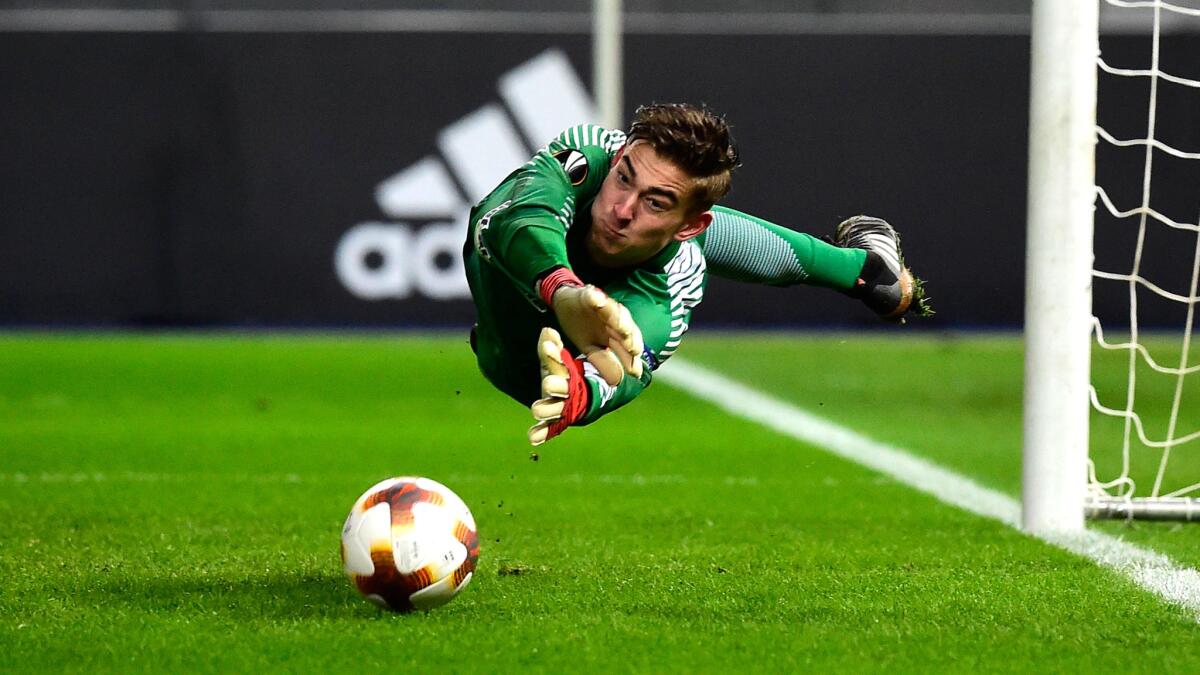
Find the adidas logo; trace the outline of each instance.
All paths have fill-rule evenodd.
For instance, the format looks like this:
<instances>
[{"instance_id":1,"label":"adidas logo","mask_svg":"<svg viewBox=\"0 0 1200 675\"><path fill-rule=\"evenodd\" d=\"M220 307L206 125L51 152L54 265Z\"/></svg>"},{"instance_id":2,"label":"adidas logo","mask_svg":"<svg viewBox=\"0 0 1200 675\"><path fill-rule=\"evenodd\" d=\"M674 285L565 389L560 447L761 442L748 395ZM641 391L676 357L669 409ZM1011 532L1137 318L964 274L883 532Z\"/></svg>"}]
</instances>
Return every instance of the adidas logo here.
<instances>
[{"instance_id":1,"label":"adidas logo","mask_svg":"<svg viewBox=\"0 0 1200 675\"><path fill-rule=\"evenodd\" d=\"M360 223L350 228L340 239L334 255L336 273L343 286L356 297L365 300L404 299L415 293L436 300L456 300L470 297L461 258L468 208L492 190L503 178L567 127L596 120L593 102L563 52L553 48L502 75L497 86L503 104L493 102L447 126L436 137L439 155L431 154L378 184L374 192L377 205L390 221Z\"/></svg>"}]
</instances>

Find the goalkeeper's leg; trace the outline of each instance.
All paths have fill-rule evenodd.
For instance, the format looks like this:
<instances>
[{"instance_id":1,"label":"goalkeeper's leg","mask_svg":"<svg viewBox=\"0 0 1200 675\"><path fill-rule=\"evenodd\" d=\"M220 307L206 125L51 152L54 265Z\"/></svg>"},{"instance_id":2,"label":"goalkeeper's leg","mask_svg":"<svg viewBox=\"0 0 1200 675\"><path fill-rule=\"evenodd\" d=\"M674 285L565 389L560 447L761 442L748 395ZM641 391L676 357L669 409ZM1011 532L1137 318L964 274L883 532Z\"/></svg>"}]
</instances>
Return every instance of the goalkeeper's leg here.
<instances>
[{"instance_id":1,"label":"goalkeeper's leg","mask_svg":"<svg viewBox=\"0 0 1200 675\"><path fill-rule=\"evenodd\" d=\"M832 242L839 246L867 250L867 257L856 285L847 291L851 296L860 299L883 318L903 323L905 315L915 308L917 315L926 316L933 314L921 284L906 266L900 247L900 237L893 227L882 219L861 215L843 221L837 229Z\"/></svg>"}]
</instances>

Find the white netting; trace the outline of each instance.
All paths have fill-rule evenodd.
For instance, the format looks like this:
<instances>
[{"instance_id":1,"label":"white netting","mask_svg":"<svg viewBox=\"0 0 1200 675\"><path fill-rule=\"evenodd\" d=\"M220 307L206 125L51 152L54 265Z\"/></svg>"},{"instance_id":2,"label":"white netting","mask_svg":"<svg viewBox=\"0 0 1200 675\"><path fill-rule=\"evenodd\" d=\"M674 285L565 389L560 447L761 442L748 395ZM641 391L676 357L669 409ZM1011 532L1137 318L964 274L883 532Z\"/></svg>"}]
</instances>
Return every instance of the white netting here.
<instances>
[{"instance_id":1,"label":"white netting","mask_svg":"<svg viewBox=\"0 0 1200 675\"><path fill-rule=\"evenodd\" d=\"M1127 499L1195 497L1200 486L1200 441L1185 450L1181 447L1200 438L1199 405L1184 406L1185 399L1200 392L1187 376L1200 372L1200 364L1188 365L1200 265L1200 198L1200 142L1200 79L1200 68L1182 73L1165 71L1200 65L1195 53L1200 42L1200 9L1159 1L1107 0L1106 14L1129 13L1119 18L1126 27L1145 19L1144 31L1100 41L1097 145L1097 260L1094 272L1094 332L1096 340L1091 401L1100 418L1093 423L1089 483L1092 495ZM1125 361L1124 383L1100 373L1106 358ZM1121 170L1118 157L1131 148L1141 169ZM1134 107L1146 113L1138 130L1125 123ZM1117 316L1118 294L1128 299L1128 325ZM1108 252L1114 247L1108 235L1122 243L1124 260ZM1138 86L1148 88L1148 101L1131 97ZM1104 324L1121 334L1123 338L1105 338ZM1166 44L1178 50L1165 67ZM1171 41L1164 41L1164 26L1171 27ZM1167 333L1145 331L1146 323ZM1169 315L1175 327L1163 325Z\"/></svg>"}]
</instances>

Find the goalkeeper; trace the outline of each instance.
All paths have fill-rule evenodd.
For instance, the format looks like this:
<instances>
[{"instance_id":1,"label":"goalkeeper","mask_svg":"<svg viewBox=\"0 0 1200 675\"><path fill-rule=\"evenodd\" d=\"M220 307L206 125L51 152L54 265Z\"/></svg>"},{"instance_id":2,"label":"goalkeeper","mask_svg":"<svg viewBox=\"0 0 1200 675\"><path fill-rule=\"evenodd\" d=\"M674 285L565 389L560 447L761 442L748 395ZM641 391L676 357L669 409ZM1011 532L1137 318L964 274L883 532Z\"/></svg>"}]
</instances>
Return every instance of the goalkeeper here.
<instances>
[{"instance_id":1,"label":"goalkeeper","mask_svg":"<svg viewBox=\"0 0 1200 675\"><path fill-rule=\"evenodd\" d=\"M727 193L738 156L725 121L708 110L683 104L639 107L628 133L585 124L566 130L471 209L463 258L478 317L470 339L482 372L497 388L531 409L535 422L527 436L536 446L572 427L588 424L630 402L650 384L653 372L678 348L704 292L707 274L776 286L802 283L836 289L861 300L885 319L901 322L921 291L902 261L897 233L881 219L857 215L838 226L832 244L715 204Z\"/></svg>"}]
</instances>

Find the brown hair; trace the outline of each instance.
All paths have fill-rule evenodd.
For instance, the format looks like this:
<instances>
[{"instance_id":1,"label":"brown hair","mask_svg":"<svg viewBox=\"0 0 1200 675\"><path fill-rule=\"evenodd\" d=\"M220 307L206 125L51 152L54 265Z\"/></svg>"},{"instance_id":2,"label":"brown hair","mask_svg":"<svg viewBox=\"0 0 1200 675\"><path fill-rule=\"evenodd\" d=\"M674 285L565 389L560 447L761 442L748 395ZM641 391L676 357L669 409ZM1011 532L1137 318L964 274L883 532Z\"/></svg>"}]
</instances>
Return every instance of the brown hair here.
<instances>
[{"instance_id":1,"label":"brown hair","mask_svg":"<svg viewBox=\"0 0 1200 675\"><path fill-rule=\"evenodd\" d=\"M706 108L677 103L642 106L637 109L628 135L628 144L638 140L646 141L659 153L696 179L694 194L696 201L689 210L705 212L728 193L731 185L731 172L738 164L738 153L726 121Z\"/></svg>"}]
</instances>

